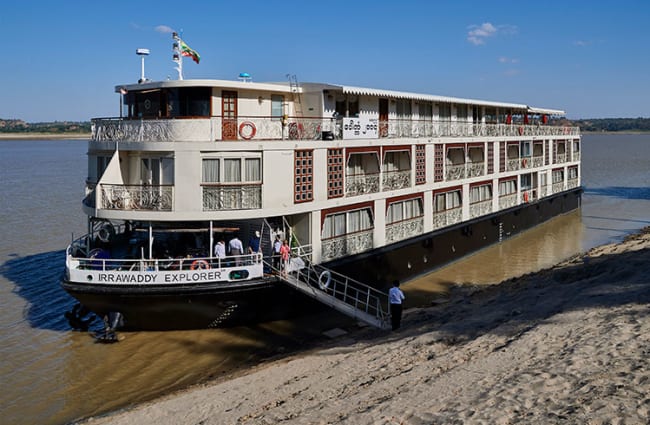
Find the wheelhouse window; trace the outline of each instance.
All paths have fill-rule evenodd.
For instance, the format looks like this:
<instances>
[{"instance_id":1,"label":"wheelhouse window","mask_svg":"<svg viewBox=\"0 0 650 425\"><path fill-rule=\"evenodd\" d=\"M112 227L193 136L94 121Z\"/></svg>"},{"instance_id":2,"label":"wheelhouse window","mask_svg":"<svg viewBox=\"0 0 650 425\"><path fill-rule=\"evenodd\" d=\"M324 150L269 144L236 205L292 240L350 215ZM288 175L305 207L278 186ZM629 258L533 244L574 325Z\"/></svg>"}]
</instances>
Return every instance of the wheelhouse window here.
<instances>
[{"instance_id":1,"label":"wheelhouse window","mask_svg":"<svg viewBox=\"0 0 650 425\"><path fill-rule=\"evenodd\" d=\"M125 94L123 98L124 107L124 111L127 118L159 118L182 117L209 117L211 113L210 107L211 103L211 89L208 87L188 87L184 88L173 88L132 91Z\"/></svg>"}]
</instances>

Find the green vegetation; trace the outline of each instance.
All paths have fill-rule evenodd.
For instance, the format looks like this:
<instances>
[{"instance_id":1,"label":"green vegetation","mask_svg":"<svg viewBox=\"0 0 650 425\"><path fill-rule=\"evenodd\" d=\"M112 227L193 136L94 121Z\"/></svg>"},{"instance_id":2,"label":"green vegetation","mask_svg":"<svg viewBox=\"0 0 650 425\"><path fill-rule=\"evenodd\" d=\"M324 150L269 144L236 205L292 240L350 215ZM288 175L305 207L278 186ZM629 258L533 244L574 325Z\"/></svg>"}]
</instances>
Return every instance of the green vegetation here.
<instances>
[{"instance_id":1,"label":"green vegetation","mask_svg":"<svg viewBox=\"0 0 650 425\"><path fill-rule=\"evenodd\" d=\"M15 120L17 119L8 120L0 119L0 134L5 133L9 133L32 134L36 133L43 134L43 133L56 135L57 134L66 135L90 133L91 131L91 126L90 122L72 122L68 121L36 123L28 123L22 120Z\"/></svg>"},{"instance_id":2,"label":"green vegetation","mask_svg":"<svg viewBox=\"0 0 650 425\"><path fill-rule=\"evenodd\" d=\"M578 126L582 132L650 132L650 118L602 118L600 119L588 119L572 120L562 119L552 121L552 124L574 126Z\"/></svg>"}]
</instances>

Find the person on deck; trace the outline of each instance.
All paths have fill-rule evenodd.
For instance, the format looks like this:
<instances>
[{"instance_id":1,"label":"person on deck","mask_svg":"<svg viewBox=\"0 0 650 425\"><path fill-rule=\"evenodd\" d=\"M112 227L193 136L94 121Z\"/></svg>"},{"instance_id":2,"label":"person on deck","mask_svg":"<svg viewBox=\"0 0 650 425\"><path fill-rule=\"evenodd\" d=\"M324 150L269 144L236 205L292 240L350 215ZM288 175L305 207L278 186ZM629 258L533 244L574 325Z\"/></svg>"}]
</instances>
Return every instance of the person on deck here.
<instances>
[{"instance_id":1,"label":"person on deck","mask_svg":"<svg viewBox=\"0 0 650 425\"><path fill-rule=\"evenodd\" d=\"M280 253L282 262L282 266L281 267L283 275L285 276L287 275L290 257L290 248L288 244L288 241L285 239L282 244L282 245L280 249Z\"/></svg>"},{"instance_id":2,"label":"person on deck","mask_svg":"<svg viewBox=\"0 0 650 425\"><path fill-rule=\"evenodd\" d=\"M241 266L242 264L241 256L244 252L242 243L240 239L235 235L229 242L230 255L235 257L236 266Z\"/></svg>"},{"instance_id":3,"label":"person on deck","mask_svg":"<svg viewBox=\"0 0 650 425\"><path fill-rule=\"evenodd\" d=\"M255 232L254 236L251 236L249 240L248 247L248 253L251 254L257 254L261 252L261 245L260 240L261 242L260 236L261 236L259 231L255 231ZM259 261L259 257L256 258L251 255L251 259L250 261L251 263Z\"/></svg>"},{"instance_id":4,"label":"person on deck","mask_svg":"<svg viewBox=\"0 0 650 425\"><path fill-rule=\"evenodd\" d=\"M280 235L277 235L273 245L273 252L272 256L273 262L273 268L277 270L280 270L281 260L281 256L280 252L282 244Z\"/></svg>"},{"instance_id":5,"label":"person on deck","mask_svg":"<svg viewBox=\"0 0 650 425\"><path fill-rule=\"evenodd\" d=\"M404 294L399 288L400 284L399 280L393 280L393 287L389 291L389 298L391 318L392 330L397 330L401 326L402 308L402 302L405 298Z\"/></svg>"}]
</instances>

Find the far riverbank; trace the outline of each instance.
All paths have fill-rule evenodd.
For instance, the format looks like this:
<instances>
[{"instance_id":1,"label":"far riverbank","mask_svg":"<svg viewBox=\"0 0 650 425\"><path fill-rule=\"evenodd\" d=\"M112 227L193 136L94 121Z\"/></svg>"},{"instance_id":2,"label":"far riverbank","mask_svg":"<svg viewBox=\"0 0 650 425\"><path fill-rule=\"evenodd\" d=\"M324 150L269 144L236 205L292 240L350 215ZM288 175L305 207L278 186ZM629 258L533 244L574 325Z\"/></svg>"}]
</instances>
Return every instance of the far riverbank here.
<instances>
[{"instance_id":1,"label":"far riverbank","mask_svg":"<svg viewBox=\"0 0 650 425\"><path fill-rule=\"evenodd\" d=\"M5 140L88 140L92 137L90 133L0 133L0 141Z\"/></svg>"}]
</instances>

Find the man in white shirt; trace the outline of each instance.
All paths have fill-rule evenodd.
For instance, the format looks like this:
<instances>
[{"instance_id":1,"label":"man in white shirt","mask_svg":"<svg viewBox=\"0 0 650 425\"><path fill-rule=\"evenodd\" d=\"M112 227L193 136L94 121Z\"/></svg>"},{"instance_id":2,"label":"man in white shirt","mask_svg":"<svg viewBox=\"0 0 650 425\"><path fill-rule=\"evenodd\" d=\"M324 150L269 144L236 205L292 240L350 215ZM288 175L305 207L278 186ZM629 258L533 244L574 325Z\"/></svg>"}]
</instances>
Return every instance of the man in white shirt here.
<instances>
[{"instance_id":1,"label":"man in white shirt","mask_svg":"<svg viewBox=\"0 0 650 425\"><path fill-rule=\"evenodd\" d=\"M242 262L241 257L240 257L243 253L243 245L240 239L235 235L229 242L230 255L235 257L236 266L241 266Z\"/></svg>"},{"instance_id":2,"label":"man in white shirt","mask_svg":"<svg viewBox=\"0 0 650 425\"><path fill-rule=\"evenodd\" d=\"M226 254L225 243L223 239L220 239L215 246L214 251L214 256L221 259L221 258L225 258Z\"/></svg>"},{"instance_id":3,"label":"man in white shirt","mask_svg":"<svg viewBox=\"0 0 650 425\"><path fill-rule=\"evenodd\" d=\"M392 330L395 330L399 328L401 324L402 308L402 302L405 298L404 294L399 288L400 284L399 280L393 280L393 287L389 291L389 298L391 317Z\"/></svg>"},{"instance_id":4,"label":"man in white shirt","mask_svg":"<svg viewBox=\"0 0 650 425\"><path fill-rule=\"evenodd\" d=\"M275 241L273 245L273 255L272 253L273 266L274 268L279 270L280 268L280 259L281 261L280 252L282 244L282 243L280 235L277 235Z\"/></svg>"}]
</instances>

